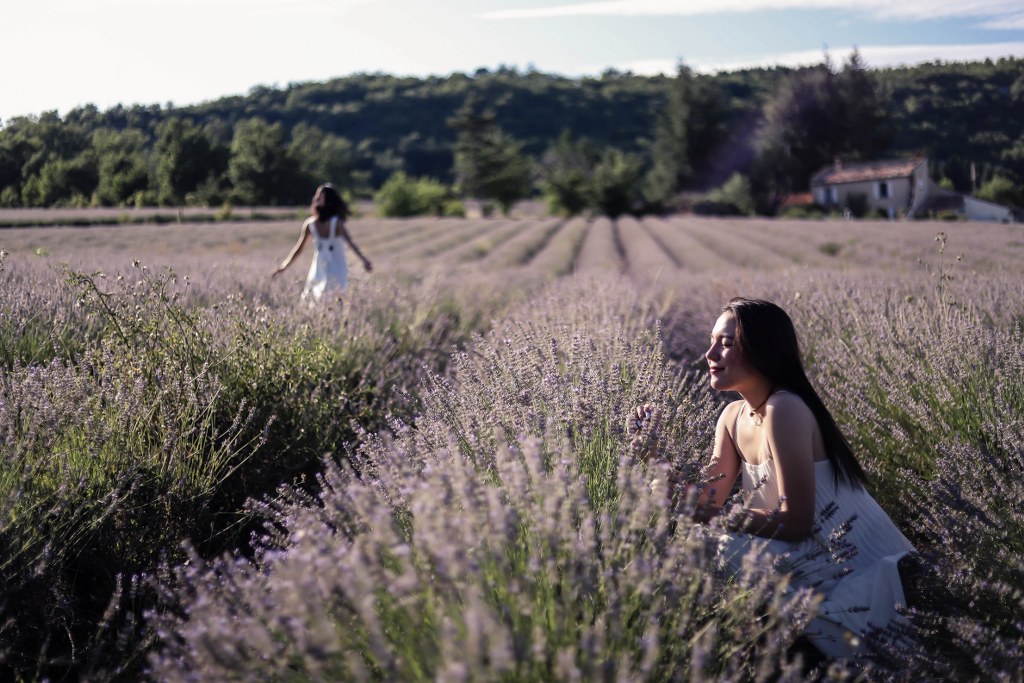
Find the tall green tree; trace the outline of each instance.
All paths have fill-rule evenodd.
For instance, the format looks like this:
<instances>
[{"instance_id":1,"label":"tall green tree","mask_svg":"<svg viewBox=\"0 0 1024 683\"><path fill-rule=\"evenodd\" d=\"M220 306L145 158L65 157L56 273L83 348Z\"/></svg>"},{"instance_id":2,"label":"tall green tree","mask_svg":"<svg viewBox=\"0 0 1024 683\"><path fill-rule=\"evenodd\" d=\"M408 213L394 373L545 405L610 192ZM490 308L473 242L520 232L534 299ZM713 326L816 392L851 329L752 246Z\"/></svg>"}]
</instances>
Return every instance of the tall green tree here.
<instances>
[{"instance_id":1,"label":"tall green tree","mask_svg":"<svg viewBox=\"0 0 1024 683\"><path fill-rule=\"evenodd\" d=\"M330 182L342 188L350 188L354 185L355 173L355 164L353 146L349 140L300 121L292 130L288 153L298 162L300 172L308 179L307 185L318 185L325 182Z\"/></svg>"},{"instance_id":2,"label":"tall green tree","mask_svg":"<svg viewBox=\"0 0 1024 683\"><path fill-rule=\"evenodd\" d=\"M858 50L854 49L836 78L837 95L840 103L838 115L843 143L842 154L849 159L874 159L885 153L891 143L893 134L887 109L887 99L880 85L868 70Z\"/></svg>"},{"instance_id":3,"label":"tall green tree","mask_svg":"<svg viewBox=\"0 0 1024 683\"><path fill-rule=\"evenodd\" d=\"M529 196L531 185L531 170L530 163L522 151L522 144L503 131L495 130L488 134L484 158L485 175L482 182L481 190L484 198L492 200L497 203L503 214L508 215L515 203Z\"/></svg>"},{"instance_id":4,"label":"tall green tree","mask_svg":"<svg viewBox=\"0 0 1024 683\"><path fill-rule=\"evenodd\" d=\"M836 159L873 159L884 153L888 147L890 135L887 125L888 116L877 85L867 72L858 52L854 52L838 74L829 59L817 66L796 72L784 81L763 108L763 120L755 139L758 176L774 196L805 190L813 173Z\"/></svg>"},{"instance_id":5,"label":"tall green tree","mask_svg":"<svg viewBox=\"0 0 1024 683\"><path fill-rule=\"evenodd\" d=\"M67 158L51 155L35 173L29 176L22 188L22 202L24 206L45 207L64 205L84 206L89 204L98 182L98 172L95 154L90 148L73 157Z\"/></svg>"},{"instance_id":6,"label":"tall green tree","mask_svg":"<svg viewBox=\"0 0 1024 683\"><path fill-rule=\"evenodd\" d=\"M23 168L30 153L30 148L28 142L20 129L25 119L20 118L9 121L7 126L0 129L0 206L8 207L19 206L21 199L21 187L23 183Z\"/></svg>"},{"instance_id":7,"label":"tall green tree","mask_svg":"<svg viewBox=\"0 0 1024 683\"><path fill-rule=\"evenodd\" d=\"M663 103L656 113L654 137L650 150L651 166L645 180L644 196L651 205L667 207L681 190L700 182L702 175L708 169L711 156L722 141L726 129L727 111L723 94L711 77L698 75L684 64L679 64L675 78L667 84Z\"/></svg>"},{"instance_id":8,"label":"tall green tree","mask_svg":"<svg viewBox=\"0 0 1024 683\"><path fill-rule=\"evenodd\" d=\"M837 138L838 104L834 75L829 67L823 65L794 74L784 81L763 110L763 120L754 142L757 153L757 174L766 184L770 194L780 195L806 188L811 174L836 155L840 148Z\"/></svg>"},{"instance_id":9,"label":"tall green tree","mask_svg":"<svg viewBox=\"0 0 1024 683\"><path fill-rule=\"evenodd\" d=\"M95 200L102 205L115 206L143 200L150 186L149 161L146 137L141 130L131 129L120 131L99 128L93 135L92 144L97 160L98 179L95 194Z\"/></svg>"},{"instance_id":10,"label":"tall green tree","mask_svg":"<svg viewBox=\"0 0 1024 683\"><path fill-rule=\"evenodd\" d=\"M283 127L280 123L270 124L261 118L255 117L240 122L236 125L231 145L231 154L228 169L234 200L244 205L268 204L272 205L302 203L313 190L306 185L299 170L299 164L289 152Z\"/></svg>"},{"instance_id":11,"label":"tall green tree","mask_svg":"<svg viewBox=\"0 0 1024 683\"><path fill-rule=\"evenodd\" d=\"M165 205L181 205L203 185L216 185L227 169L228 159L228 149L215 142L206 130L197 126L189 119L172 117L159 124L156 132L157 138L154 146L156 190L159 203Z\"/></svg>"},{"instance_id":12,"label":"tall green tree","mask_svg":"<svg viewBox=\"0 0 1024 683\"><path fill-rule=\"evenodd\" d=\"M593 174L599 155L594 145L585 139L577 139L571 131L565 130L543 155L538 163L538 172L541 189L548 203L551 212L567 216L580 214L593 204Z\"/></svg>"},{"instance_id":13,"label":"tall green tree","mask_svg":"<svg viewBox=\"0 0 1024 683\"><path fill-rule=\"evenodd\" d=\"M497 202L504 213L508 214L515 202L528 196L530 188L530 165L523 153L521 143L497 127L494 111L482 109L480 98L472 92L449 123L458 132L454 157L457 182L462 193L467 196L491 200Z\"/></svg>"},{"instance_id":14,"label":"tall green tree","mask_svg":"<svg viewBox=\"0 0 1024 683\"><path fill-rule=\"evenodd\" d=\"M638 189L642 173L642 162L638 156L615 149L609 149L604 152L594 170L594 200L596 208L601 212L613 218L636 210L639 197Z\"/></svg>"},{"instance_id":15,"label":"tall green tree","mask_svg":"<svg viewBox=\"0 0 1024 683\"><path fill-rule=\"evenodd\" d=\"M70 201L73 196L80 198L91 196L96 181L95 158L91 155L89 132L81 125L65 123L54 110L37 116L16 117L8 121L0 131L0 179L3 187L0 198L4 205L46 206Z\"/></svg>"},{"instance_id":16,"label":"tall green tree","mask_svg":"<svg viewBox=\"0 0 1024 683\"><path fill-rule=\"evenodd\" d=\"M464 195L472 197L482 197L484 180L489 170L486 166L488 139L497 127L494 110L484 108L480 97L475 91L471 91L456 114L448 120L449 125L458 133L454 148L454 165L457 186Z\"/></svg>"}]
</instances>

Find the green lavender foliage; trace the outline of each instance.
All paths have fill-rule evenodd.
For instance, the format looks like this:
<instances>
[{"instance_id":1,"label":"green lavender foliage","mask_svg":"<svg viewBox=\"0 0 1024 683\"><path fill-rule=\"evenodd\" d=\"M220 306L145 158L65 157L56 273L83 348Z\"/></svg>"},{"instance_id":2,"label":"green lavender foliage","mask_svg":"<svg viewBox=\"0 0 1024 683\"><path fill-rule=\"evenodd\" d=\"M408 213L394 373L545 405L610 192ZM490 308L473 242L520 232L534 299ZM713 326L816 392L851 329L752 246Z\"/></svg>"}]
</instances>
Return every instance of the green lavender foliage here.
<instances>
[{"instance_id":1,"label":"green lavender foliage","mask_svg":"<svg viewBox=\"0 0 1024 683\"><path fill-rule=\"evenodd\" d=\"M695 471L716 413L711 396L662 361L656 329L645 325L651 312L632 304L622 289L587 284L561 286L529 304L530 318L517 311L453 363L458 385L437 378L425 395L422 414L411 424L393 423L391 435L372 439L359 455L362 474L329 466L318 506L299 494L262 507L279 532L255 563L227 558L211 569L182 568L175 581L187 587L186 620L167 612L157 626L168 648L150 658L154 679L174 681L197 675L228 680L496 680L687 679L798 680L802 670L788 650L814 602L809 592L788 593L767 564L752 554L739 575L730 579L716 564L713 544L691 525L679 523L659 471L635 460L621 418L632 401L657 398L670 408L674 421L661 434L666 447L681 454L679 465Z\"/></svg>"},{"instance_id":2,"label":"green lavender foliage","mask_svg":"<svg viewBox=\"0 0 1024 683\"><path fill-rule=\"evenodd\" d=\"M0 385L0 572L5 588L0 610L0 660L6 670L31 680L56 676L131 677L152 637L142 622L142 610L153 603L153 592L139 577L187 559L180 546L186 540L206 557L228 550L248 552L254 525L245 501L270 494L283 483L311 486L326 453L341 459L363 431L377 431L386 412L401 415L412 409L409 393L419 372L442 370L446 346L457 344L480 319L471 305L410 284L399 297L388 287L366 293L359 302L331 302L316 311L273 302L274 294L249 295L234 283L196 293L185 276L135 263L127 268L86 274L65 268L9 268L5 262L3 312L0 339L11 341Z\"/></svg>"},{"instance_id":3,"label":"green lavender foliage","mask_svg":"<svg viewBox=\"0 0 1024 683\"><path fill-rule=\"evenodd\" d=\"M695 478L708 455L718 400L704 387L701 352L720 305L734 294L765 296L781 303L797 323L812 379L871 475L870 489L920 552L919 569L906 578L913 649L893 650L880 638L852 675L862 680L1020 680L1024 649L1023 485L1024 312L1021 279L970 252L965 263L946 255L944 235L920 267L904 260L913 242L893 233L886 253L864 236L849 239L828 272L815 269L815 239L781 271L721 267L715 252L772 262L756 234L724 222L715 242L705 229L701 272L666 272L655 286L604 276L550 279L554 262L494 281L459 272L447 279L397 273L353 283L345 297L310 311L287 286L271 286L257 264L211 268L180 265L191 281L162 268L107 261L52 270L46 257L0 255L0 567L0 667L5 677L26 680L137 680L219 680L456 679L811 680L843 675L839 667L799 665L797 636L815 601L792 591L764 559L751 554L743 574L731 579L720 571L705 529L686 522L685 502L666 498L664 469L639 460L623 418L635 404L654 403L653 432L676 467ZM884 269L900 258L902 274Z\"/></svg>"}]
</instances>

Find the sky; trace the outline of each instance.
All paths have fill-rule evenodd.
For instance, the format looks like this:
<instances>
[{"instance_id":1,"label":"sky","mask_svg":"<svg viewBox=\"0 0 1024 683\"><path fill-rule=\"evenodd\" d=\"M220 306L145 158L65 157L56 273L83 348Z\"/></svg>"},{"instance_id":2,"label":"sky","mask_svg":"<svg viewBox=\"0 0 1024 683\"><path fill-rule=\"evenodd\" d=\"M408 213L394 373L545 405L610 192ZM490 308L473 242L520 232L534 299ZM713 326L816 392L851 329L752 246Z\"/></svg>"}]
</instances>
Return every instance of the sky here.
<instances>
[{"instance_id":1,"label":"sky","mask_svg":"<svg viewBox=\"0 0 1024 683\"><path fill-rule=\"evenodd\" d=\"M1007 56L1024 57L1024 0L217 0L0 0L0 124L11 117L55 110L62 114L88 103L104 110L117 105L188 105L249 92L255 86L285 87L291 83L318 81L360 73L426 76L505 66L573 76L598 75L610 68L639 74L672 73L680 61L702 73L756 66L819 63L826 51L837 64L856 46L870 68L933 61L970 61Z\"/></svg>"}]
</instances>

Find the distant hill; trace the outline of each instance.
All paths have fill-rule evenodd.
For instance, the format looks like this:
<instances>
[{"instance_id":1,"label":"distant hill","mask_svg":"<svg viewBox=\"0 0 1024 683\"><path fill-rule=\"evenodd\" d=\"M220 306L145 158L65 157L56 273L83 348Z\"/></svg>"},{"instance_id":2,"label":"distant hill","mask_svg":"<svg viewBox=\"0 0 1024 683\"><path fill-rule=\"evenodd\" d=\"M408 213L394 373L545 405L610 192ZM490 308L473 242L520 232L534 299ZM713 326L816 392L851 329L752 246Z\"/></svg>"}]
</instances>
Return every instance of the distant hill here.
<instances>
[{"instance_id":1,"label":"distant hill","mask_svg":"<svg viewBox=\"0 0 1024 683\"><path fill-rule=\"evenodd\" d=\"M282 128L287 139L300 123L345 139L351 146L351 163L369 187L378 187L394 171L450 181L456 132L447 121L473 91L496 113L497 124L522 143L524 152L538 157L565 129L602 147L646 154L652 138L656 111L662 106L670 78L609 71L598 77L580 78L504 69L426 78L399 77L383 74L358 74L322 82L294 83L282 88L259 86L248 93L190 106L118 106L101 112L91 105L71 111L54 125L63 125L87 141L92 130L140 130L146 145L153 147L160 124L174 117L189 118L226 149L238 122L257 116ZM1002 59L997 62L943 63L870 71L886 95L894 133L890 156L925 154L934 162L935 175L949 178L959 190L970 191L972 163L977 183L997 173L1024 184L1024 59ZM728 72L706 77L723 90L728 106L729 149L713 161L711 168L699 169L709 183L719 182L733 171L746 169L761 107L790 69L781 67ZM0 190L29 182L26 171L38 172L41 164L29 165L24 141L14 143L12 131L27 130L34 116L8 120L0 131Z\"/></svg>"},{"instance_id":2,"label":"distant hill","mask_svg":"<svg viewBox=\"0 0 1024 683\"><path fill-rule=\"evenodd\" d=\"M978 183L999 171L1009 175L1019 184L1024 184L1024 58L967 63L929 63L913 67L877 70L873 72L888 96L895 137L892 146L893 154L909 155L917 151L925 153L933 162L933 171L952 180L959 191L971 190L970 167L974 163Z\"/></svg>"}]
</instances>

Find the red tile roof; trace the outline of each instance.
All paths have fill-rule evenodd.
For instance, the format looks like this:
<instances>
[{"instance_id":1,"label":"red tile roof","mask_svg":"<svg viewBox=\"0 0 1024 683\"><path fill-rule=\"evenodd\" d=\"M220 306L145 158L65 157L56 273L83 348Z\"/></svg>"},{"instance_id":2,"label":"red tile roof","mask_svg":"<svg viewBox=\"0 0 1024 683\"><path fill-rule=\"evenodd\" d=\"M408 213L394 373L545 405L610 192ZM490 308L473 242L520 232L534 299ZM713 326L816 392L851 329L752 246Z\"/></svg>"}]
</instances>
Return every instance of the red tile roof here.
<instances>
[{"instance_id":1,"label":"red tile roof","mask_svg":"<svg viewBox=\"0 0 1024 683\"><path fill-rule=\"evenodd\" d=\"M805 193L795 193L786 195L783 199L781 204L781 208L793 206L808 206L814 203L813 195L809 192Z\"/></svg>"},{"instance_id":2,"label":"red tile roof","mask_svg":"<svg viewBox=\"0 0 1024 683\"><path fill-rule=\"evenodd\" d=\"M922 158L910 159L852 163L838 163L825 168L814 175L811 180L812 185L828 185L909 177L920 164L925 162Z\"/></svg>"}]
</instances>

